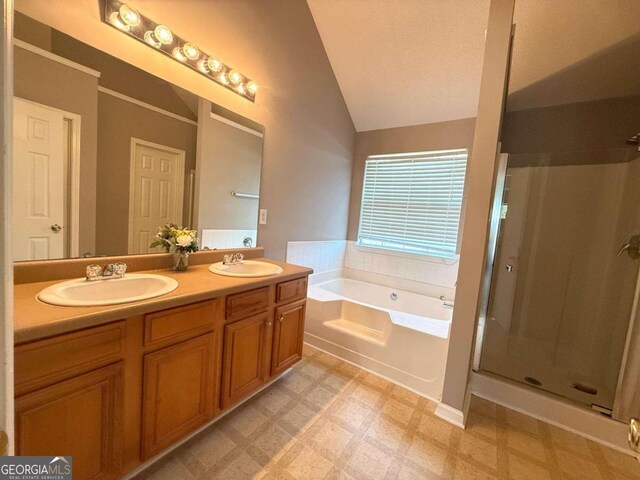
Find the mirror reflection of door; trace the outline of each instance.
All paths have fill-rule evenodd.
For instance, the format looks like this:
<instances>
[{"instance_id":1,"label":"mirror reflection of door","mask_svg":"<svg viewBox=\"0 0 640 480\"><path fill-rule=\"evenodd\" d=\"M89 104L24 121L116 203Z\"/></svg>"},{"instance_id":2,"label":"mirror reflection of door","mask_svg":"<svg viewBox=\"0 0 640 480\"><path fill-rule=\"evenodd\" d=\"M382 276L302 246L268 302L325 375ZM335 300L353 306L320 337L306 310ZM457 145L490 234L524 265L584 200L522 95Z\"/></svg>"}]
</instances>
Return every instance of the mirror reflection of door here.
<instances>
[{"instance_id":1,"label":"mirror reflection of door","mask_svg":"<svg viewBox=\"0 0 640 480\"><path fill-rule=\"evenodd\" d=\"M159 227L167 223L181 224L183 207L184 172L185 156L184 151L137 139L132 138L131 147L131 179L129 233L129 254L149 253L162 250L150 249L149 246Z\"/></svg>"},{"instance_id":2,"label":"mirror reflection of door","mask_svg":"<svg viewBox=\"0 0 640 480\"><path fill-rule=\"evenodd\" d=\"M18 98L14 101L13 222L13 259L18 260L38 260L63 257L74 254L73 249L77 247L77 233L71 228L73 211L78 199L71 196L72 176L76 173L72 166L72 146L78 142L79 116Z\"/></svg>"}]
</instances>

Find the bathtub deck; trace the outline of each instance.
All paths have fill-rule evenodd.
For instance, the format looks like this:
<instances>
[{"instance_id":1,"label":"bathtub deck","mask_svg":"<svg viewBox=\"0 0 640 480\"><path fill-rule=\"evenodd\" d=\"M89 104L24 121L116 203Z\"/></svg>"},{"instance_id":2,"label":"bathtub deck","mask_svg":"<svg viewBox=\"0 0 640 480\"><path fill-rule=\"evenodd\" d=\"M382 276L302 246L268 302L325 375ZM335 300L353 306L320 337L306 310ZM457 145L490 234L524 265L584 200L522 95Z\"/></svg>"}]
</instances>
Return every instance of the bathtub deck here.
<instances>
[{"instance_id":1,"label":"bathtub deck","mask_svg":"<svg viewBox=\"0 0 640 480\"><path fill-rule=\"evenodd\" d=\"M312 348L306 347L304 359L283 378L146 471L139 477L158 480L225 479L351 480L482 479L589 479L640 478L640 464L632 458L529 417L474 397L467 429L463 431L446 423L433 415L435 404L376 376Z\"/></svg>"}]
</instances>

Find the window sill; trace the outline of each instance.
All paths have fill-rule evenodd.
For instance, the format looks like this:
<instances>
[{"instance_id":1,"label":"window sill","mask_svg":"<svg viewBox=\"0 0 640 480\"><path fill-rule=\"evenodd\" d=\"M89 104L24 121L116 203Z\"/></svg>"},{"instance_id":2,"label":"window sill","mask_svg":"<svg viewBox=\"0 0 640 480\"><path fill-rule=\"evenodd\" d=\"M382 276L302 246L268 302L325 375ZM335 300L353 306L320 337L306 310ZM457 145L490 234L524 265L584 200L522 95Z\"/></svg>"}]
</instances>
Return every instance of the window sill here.
<instances>
[{"instance_id":1,"label":"window sill","mask_svg":"<svg viewBox=\"0 0 640 480\"><path fill-rule=\"evenodd\" d=\"M408 252L386 248L380 247L364 246L354 242L354 247L358 252L367 253L371 253L395 257L406 258L427 262L448 265L453 265L459 261L459 256L457 255L452 258Z\"/></svg>"}]
</instances>

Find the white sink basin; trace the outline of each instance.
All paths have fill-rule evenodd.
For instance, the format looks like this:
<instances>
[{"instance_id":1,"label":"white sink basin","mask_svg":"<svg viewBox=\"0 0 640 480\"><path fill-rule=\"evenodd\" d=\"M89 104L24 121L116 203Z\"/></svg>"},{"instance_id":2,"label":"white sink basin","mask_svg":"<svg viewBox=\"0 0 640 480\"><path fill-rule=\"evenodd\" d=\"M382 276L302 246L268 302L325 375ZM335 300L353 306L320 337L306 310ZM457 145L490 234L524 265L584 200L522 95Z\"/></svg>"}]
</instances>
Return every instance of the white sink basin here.
<instances>
[{"instance_id":1,"label":"white sink basin","mask_svg":"<svg viewBox=\"0 0 640 480\"><path fill-rule=\"evenodd\" d=\"M250 260L244 260L242 263L230 265L225 265L221 262L210 265L209 270L216 274L234 277L259 277L276 275L282 273L283 269L277 265L265 262Z\"/></svg>"},{"instance_id":2,"label":"white sink basin","mask_svg":"<svg viewBox=\"0 0 640 480\"><path fill-rule=\"evenodd\" d=\"M37 295L38 299L45 303L62 306L97 306L118 304L139 301L167 294L177 288L178 282L171 278L160 275L127 273L123 278L106 280L88 281L83 278L62 282L46 288Z\"/></svg>"}]
</instances>

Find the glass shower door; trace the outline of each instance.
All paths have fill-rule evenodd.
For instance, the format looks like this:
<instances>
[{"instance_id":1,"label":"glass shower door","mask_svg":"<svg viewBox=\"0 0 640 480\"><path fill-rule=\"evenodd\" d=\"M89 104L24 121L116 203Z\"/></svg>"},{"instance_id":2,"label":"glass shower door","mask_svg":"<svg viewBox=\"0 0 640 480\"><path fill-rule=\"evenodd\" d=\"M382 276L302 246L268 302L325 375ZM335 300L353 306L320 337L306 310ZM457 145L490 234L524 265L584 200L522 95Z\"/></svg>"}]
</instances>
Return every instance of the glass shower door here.
<instances>
[{"instance_id":1,"label":"glass shower door","mask_svg":"<svg viewBox=\"0 0 640 480\"><path fill-rule=\"evenodd\" d=\"M611 410L613 404L635 293L639 262L629 257L629 249L617 255L621 246L640 231L640 154L633 149L622 148L613 155L584 155L585 162L560 162L557 155L511 154L507 168L502 211L483 341L480 369L543 389L585 404Z\"/></svg>"}]
</instances>

